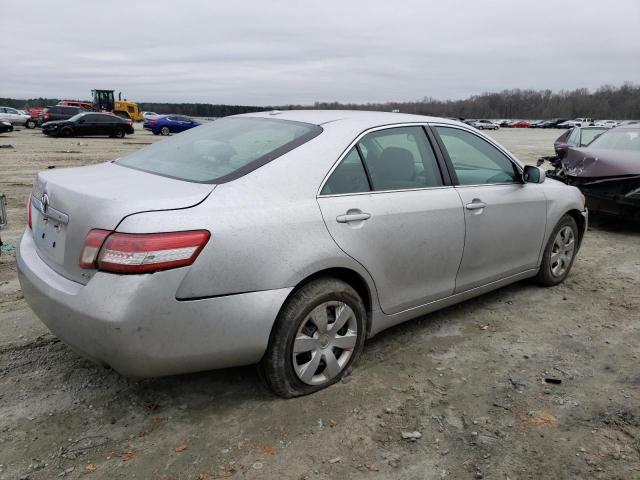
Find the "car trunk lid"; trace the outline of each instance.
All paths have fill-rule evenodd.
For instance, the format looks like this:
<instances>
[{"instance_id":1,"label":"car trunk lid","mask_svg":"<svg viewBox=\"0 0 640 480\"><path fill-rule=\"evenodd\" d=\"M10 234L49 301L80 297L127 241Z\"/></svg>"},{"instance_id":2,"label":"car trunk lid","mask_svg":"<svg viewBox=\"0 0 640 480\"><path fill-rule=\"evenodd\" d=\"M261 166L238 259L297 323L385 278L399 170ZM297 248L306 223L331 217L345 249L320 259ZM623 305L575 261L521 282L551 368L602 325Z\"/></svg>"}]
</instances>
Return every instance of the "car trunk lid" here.
<instances>
[{"instance_id":1,"label":"car trunk lid","mask_svg":"<svg viewBox=\"0 0 640 480\"><path fill-rule=\"evenodd\" d=\"M31 199L32 234L40 257L55 271L66 278L85 284L95 272L78 267L78 261L86 235L92 228L114 230L124 217L146 211L171 210L189 208L203 201L216 186L210 184L192 183L139 171L112 162L86 167L44 171L38 174Z\"/></svg>"}]
</instances>

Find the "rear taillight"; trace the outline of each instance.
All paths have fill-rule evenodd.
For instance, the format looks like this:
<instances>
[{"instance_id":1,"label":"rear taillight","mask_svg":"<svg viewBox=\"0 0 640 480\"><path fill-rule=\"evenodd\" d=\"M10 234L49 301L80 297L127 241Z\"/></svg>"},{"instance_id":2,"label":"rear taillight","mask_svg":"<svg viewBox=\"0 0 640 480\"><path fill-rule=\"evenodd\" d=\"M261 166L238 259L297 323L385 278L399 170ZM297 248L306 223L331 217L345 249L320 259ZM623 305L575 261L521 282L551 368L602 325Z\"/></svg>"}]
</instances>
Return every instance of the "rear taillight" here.
<instances>
[{"instance_id":1,"label":"rear taillight","mask_svg":"<svg viewBox=\"0 0 640 480\"><path fill-rule=\"evenodd\" d=\"M131 273L136 274L153 272L191 265L195 260L210 238L210 234L207 230L145 234L113 233L102 230L92 230L87 236L80 260L80 268L92 268L115 273Z\"/></svg>"},{"instance_id":2,"label":"rear taillight","mask_svg":"<svg viewBox=\"0 0 640 480\"><path fill-rule=\"evenodd\" d=\"M45 120L49 119L49 114L48 112L44 112L43 117Z\"/></svg>"},{"instance_id":3,"label":"rear taillight","mask_svg":"<svg viewBox=\"0 0 640 480\"><path fill-rule=\"evenodd\" d=\"M32 229L32 215L31 211L32 205L32 196L30 193L27 201L28 219L28 225L29 229Z\"/></svg>"},{"instance_id":4,"label":"rear taillight","mask_svg":"<svg viewBox=\"0 0 640 480\"><path fill-rule=\"evenodd\" d=\"M81 254L79 262L80 268L87 269L97 269L97 259L99 251L107 236L112 233L111 231L98 229L93 229L87 234Z\"/></svg>"}]
</instances>

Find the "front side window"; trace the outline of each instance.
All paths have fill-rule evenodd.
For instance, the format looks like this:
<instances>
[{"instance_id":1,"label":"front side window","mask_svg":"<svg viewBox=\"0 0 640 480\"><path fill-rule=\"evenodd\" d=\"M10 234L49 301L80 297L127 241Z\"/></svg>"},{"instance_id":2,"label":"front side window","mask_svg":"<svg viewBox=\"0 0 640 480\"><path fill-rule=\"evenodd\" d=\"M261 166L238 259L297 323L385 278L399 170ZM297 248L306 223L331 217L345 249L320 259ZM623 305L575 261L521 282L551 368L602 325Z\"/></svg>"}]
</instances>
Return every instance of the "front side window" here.
<instances>
[{"instance_id":1,"label":"front side window","mask_svg":"<svg viewBox=\"0 0 640 480\"><path fill-rule=\"evenodd\" d=\"M448 127L435 127L444 145L455 171L459 184L464 185L474 185L519 182L519 175L517 169L508 157L488 142L480 137L464 130Z\"/></svg>"},{"instance_id":2,"label":"front side window","mask_svg":"<svg viewBox=\"0 0 640 480\"><path fill-rule=\"evenodd\" d=\"M368 171L373 190L399 190L443 186L443 180L432 148L422 127L418 126L392 128L376 131L365 135L358 144Z\"/></svg>"},{"instance_id":3,"label":"front side window","mask_svg":"<svg viewBox=\"0 0 640 480\"><path fill-rule=\"evenodd\" d=\"M193 182L212 183L223 183L244 175L318 136L322 131L321 127L312 124L276 119L245 117L232 117L217 120L198 128L195 128L127 155L116 162L120 165L156 174Z\"/></svg>"}]
</instances>

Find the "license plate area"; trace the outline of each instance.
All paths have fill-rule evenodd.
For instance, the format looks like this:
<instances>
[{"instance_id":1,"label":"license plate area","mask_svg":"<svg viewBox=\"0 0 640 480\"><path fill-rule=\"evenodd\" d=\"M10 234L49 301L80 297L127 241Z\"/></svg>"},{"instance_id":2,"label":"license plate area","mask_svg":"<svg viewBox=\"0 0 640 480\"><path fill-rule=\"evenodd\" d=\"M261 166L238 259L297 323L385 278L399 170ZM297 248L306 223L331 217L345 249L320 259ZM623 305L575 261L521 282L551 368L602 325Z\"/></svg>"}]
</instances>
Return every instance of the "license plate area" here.
<instances>
[{"instance_id":1,"label":"license plate area","mask_svg":"<svg viewBox=\"0 0 640 480\"><path fill-rule=\"evenodd\" d=\"M54 262L60 265L64 263L66 232L66 225L40 215L36 215L38 217L34 223L33 228L34 241L39 251L43 253Z\"/></svg>"}]
</instances>

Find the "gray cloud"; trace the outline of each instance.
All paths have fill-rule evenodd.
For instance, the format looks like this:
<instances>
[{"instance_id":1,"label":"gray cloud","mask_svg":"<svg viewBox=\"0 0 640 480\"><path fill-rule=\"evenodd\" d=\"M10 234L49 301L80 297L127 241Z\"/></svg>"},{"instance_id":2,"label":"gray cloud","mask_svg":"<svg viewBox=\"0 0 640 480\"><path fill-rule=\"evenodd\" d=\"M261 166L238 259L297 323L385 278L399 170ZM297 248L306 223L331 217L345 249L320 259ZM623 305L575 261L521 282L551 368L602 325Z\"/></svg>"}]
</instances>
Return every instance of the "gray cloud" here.
<instances>
[{"instance_id":1,"label":"gray cloud","mask_svg":"<svg viewBox=\"0 0 640 480\"><path fill-rule=\"evenodd\" d=\"M619 0L609 5L581 0L545 1L486 0L482 2L455 0L444 2L412 0L394 2L375 0L306 2L287 0L229 2L144 0L103 2L96 0L50 2L41 0L25 2L0 2L4 47L1 55L0 96L89 98L91 88L112 88L137 101L196 101L216 103L258 104L311 103L317 100L357 102L418 99L422 97L455 98L507 88L594 88L603 84L616 84L640 79L640 37L637 33L640 5L637 0Z\"/></svg>"}]
</instances>

